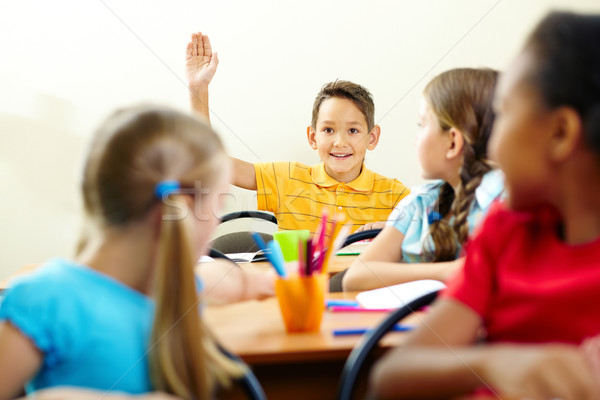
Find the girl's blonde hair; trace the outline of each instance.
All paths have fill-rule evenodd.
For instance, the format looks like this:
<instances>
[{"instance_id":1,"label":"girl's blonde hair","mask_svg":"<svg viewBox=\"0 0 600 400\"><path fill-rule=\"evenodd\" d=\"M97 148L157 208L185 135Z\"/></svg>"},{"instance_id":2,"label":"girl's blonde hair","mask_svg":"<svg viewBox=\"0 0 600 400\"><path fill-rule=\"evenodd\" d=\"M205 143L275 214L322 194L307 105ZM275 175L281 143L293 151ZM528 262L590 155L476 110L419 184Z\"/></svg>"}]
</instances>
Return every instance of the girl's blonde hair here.
<instances>
[{"instance_id":1,"label":"girl's blonde hair","mask_svg":"<svg viewBox=\"0 0 600 400\"><path fill-rule=\"evenodd\" d=\"M187 399L211 398L218 385L228 385L231 379L242 374L242 367L230 360L222 354L201 319L194 269L196 258L190 224L194 215L183 196L195 196L194 203L206 199L206 190L200 191L194 189L200 185L204 189L212 188L221 175L221 171L228 161L221 141L209 126L196 118L167 108L148 106L137 106L116 112L104 122L96 134L85 167L82 187L85 210L88 216L101 226L115 228L123 227L141 220L155 207L161 207L162 215L153 279L156 308L149 355L150 371L154 387ZM156 185L163 180L177 180L183 189L164 201L155 194Z\"/></svg>"},{"instance_id":2,"label":"girl's blonde hair","mask_svg":"<svg viewBox=\"0 0 600 400\"><path fill-rule=\"evenodd\" d=\"M480 184L484 175L493 168L487 158L487 145L492 129L494 118L492 105L494 92L498 77L498 72L491 69L478 69L462 68L447 71L435 77L425 88L424 97L439 122L440 127L446 131L453 127L461 131L464 141L463 162L459 171L460 183L456 192L446 181L442 186L435 208L442 218L430 224L429 232L435 248L423 250L435 261L445 261L454 260L459 247L466 241L469 231L467 218L472 204L475 198L475 190ZM452 226L443 218L450 214L455 217Z\"/></svg>"}]
</instances>

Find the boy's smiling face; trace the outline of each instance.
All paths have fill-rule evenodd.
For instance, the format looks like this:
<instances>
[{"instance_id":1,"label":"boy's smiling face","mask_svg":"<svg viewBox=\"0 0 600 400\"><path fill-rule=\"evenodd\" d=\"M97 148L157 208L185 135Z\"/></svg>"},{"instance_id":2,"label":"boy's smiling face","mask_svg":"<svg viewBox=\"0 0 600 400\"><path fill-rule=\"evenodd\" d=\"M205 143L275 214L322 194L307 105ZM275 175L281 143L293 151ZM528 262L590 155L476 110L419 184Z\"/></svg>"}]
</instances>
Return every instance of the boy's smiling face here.
<instances>
[{"instance_id":1,"label":"boy's smiling face","mask_svg":"<svg viewBox=\"0 0 600 400\"><path fill-rule=\"evenodd\" d=\"M307 131L308 141L312 148L318 151L320 159L324 162L326 173L339 182L349 182L357 178L360 174L367 149L373 150L379 141L380 129L377 125L369 132L365 116L351 99L332 97L323 101L320 107L316 127L308 127Z\"/></svg>"}]
</instances>

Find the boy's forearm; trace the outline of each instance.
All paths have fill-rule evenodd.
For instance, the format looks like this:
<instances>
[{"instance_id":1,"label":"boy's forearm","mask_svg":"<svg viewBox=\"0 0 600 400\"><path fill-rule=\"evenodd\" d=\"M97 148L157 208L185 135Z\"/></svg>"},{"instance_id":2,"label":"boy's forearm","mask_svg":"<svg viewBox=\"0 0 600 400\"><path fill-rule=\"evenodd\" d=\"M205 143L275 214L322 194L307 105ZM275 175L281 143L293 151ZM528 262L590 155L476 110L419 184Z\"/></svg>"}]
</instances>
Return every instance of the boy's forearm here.
<instances>
[{"instance_id":1,"label":"boy's forearm","mask_svg":"<svg viewBox=\"0 0 600 400\"><path fill-rule=\"evenodd\" d=\"M412 399L429 399L448 398L469 393L478 388L486 385L482 372L483 365L490 352L488 345L478 347L464 347L452 349L445 347L412 347L398 348L389 353L375 366L370 378L370 385L377 399L401 398Z\"/></svg>"},{"instance_id":2,"label":"boy's forearm","mask_svg":"<svg viewBox=\"0 0 600 400\"><path fill-rule=\"evenodd\" d=\"M189 88L190 94L190 104L193 111L205 117L210 125L209 106L209 102L208 85L200 85Z\"/></svg>"}]
</instances>

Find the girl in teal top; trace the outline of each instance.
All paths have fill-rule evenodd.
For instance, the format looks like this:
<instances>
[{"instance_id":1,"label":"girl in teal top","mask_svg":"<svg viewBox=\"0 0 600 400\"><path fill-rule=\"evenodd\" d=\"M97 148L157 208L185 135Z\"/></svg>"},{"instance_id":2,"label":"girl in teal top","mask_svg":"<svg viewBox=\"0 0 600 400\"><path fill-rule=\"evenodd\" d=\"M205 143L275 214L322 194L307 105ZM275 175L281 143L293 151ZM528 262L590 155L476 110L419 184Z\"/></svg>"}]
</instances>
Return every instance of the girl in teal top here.
<instances>
[{"instance_id":1,"label":"girl in teal top","mask_svg":"<svg viewBox=\"0 0 600 400\"><path fill-rule=\"evenodd\" d=\"M491 203L502 194L503 183L500 172L496 172L487 157L487 143L491 133L494 118L492 100L498 72L490 69L465 69L448 70L434 78L425 88L421 102L419 120L420 131L417 141L417 154L424 178L439 181L412 190L411 194L402 200L390 215L387 225L347 271L343 280L344 291L366 290L421 279L435 279L443 281L462 265L462 259L458 259L462 246L477 223L487 212Z\"/></svg>"},{"instance_id":2,"label":"girl in teal top","mask_svg":"<svg viewBox=\"0 0 600 400\"><path fill-rule=\"evenodd\" d=\"M221 354L201 320L199 310L199 284L194 273L196 261L205 251L211 232L218 223L219 200L228 189L231 168L220 139L205 123L193 117L168 109L144 106L119 111L110 117L97 132L85 165L82 186L85 211L90 229L74 261L58 259L49 262L34 273L14 283L0 306L0 399L13 398L25 384L29 392L51 387L66 386L101 390L103 394L117 393L140 394L158 390L187 399L210 399L216 389L242 373L242 368ZM204 282L210 295L231 300L271 294L273 289L272 277L267 274L246 275L241 269L215 265L202 267Z\"/></svg>"}]
</instances>

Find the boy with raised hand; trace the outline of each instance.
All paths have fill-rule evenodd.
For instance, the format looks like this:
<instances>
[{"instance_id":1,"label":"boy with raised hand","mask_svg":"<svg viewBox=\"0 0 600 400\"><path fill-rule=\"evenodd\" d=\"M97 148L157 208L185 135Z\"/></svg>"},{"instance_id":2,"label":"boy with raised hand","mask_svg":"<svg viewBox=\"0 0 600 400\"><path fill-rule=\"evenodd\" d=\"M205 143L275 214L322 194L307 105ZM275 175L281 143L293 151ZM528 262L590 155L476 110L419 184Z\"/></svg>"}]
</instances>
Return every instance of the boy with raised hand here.
<instances>
[{"instance_id":1,"label":"boy with raised hand","mask_svg":"<svg viewBox=\"0 0 600 400\"><path fill-rule=\"evenodd\" d=\"M297 162L286 162L252 163L232 158L234 167L233 184L244 189L257 191L257 209L273 212L277 217L280 230L307 229L314 233L317 229L321 214L325 209L330 219L336 214L342 213L352 225L352 231L366 229L383 228L388 216L397 203L410 192L400 181L374 173L364 166L365 151L376 148L380 134L380 127L374 124L374 104L370 93L362 86L346 81L336 81L324 85L314 101L311 124L307 129L307 139L311 148L317 151L322 163L310 167ZM186 52L186 69L192 109L208 118L208 86L214 75L218 64L217 52L213 53L208 36L198 33L193 35Z\"/></svg>"}]
</instances>

